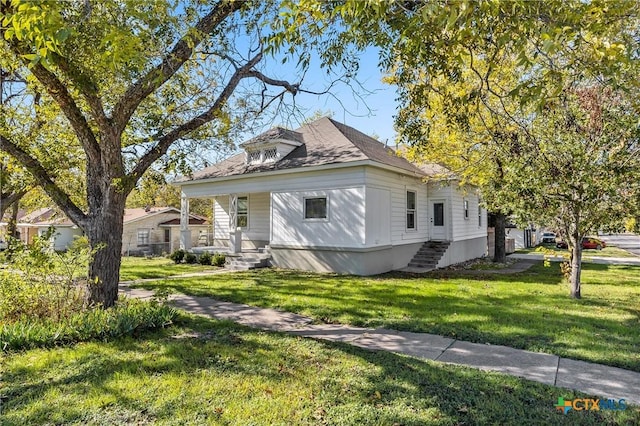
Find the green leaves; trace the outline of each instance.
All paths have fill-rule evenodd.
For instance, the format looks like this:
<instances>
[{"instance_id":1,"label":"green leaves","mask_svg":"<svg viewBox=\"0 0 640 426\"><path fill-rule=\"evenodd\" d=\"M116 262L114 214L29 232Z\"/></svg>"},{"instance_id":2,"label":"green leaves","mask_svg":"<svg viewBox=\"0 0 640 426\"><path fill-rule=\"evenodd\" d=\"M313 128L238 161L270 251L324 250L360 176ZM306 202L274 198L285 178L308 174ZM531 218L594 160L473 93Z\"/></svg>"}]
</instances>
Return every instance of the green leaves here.
<instances>
[{"instance_id":1,"label":"green leaves","mask_svg":"<svg viewBox=\"0 0 640 426\"><path fill-rule=\"evenodd\" d=\"M7 41L25 42L33 46L31 52L24 52L22 56L33 65L40 63L47 63L52 53L59 53L61 45L72 35L72 29L68 27L62 16L63 2L47 1L10 0L2 9L2 37Z\"/></svg>"}]
</instances>

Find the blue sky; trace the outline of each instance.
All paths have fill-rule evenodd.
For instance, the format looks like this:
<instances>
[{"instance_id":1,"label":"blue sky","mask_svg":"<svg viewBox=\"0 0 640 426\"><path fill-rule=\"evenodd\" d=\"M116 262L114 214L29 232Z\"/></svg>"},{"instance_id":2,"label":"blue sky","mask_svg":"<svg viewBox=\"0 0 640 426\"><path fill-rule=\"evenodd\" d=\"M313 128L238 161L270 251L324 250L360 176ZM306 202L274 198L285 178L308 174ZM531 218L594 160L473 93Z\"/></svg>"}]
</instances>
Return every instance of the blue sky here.
<instances>
[{"instance_id":1,"label":"blue sky","mask_svg":"<svg viewBox=\"0 0 640 426\"><path fill-rule=\"evenodd\" d=\"M337 87L332 92L334 96L325 95L319 96L307 95L299 99L298 103L306 109L311 109L311 113L318 110L326 111L330 110L334 112L333 118L357 129L369 135L376 134L382 142L387 140L390 145L394 143L395 133L393 126L393 117L396 112L397 105L395 87L382 83L382 75L378 66L378 58L376 49L369 49L359 57L360 63L357 79L362 85L362 89L356 86L348 87L344 85ZM326 73L318 67L310 70L304 81L326 80ZM355 92L359 93L360 97Z\"/></svg>"},{"instance_id":2,"label":"blue sky","mask_svg":"<svg viewBox=\"0 0 640 426\"><path fill-rule=\"evenodd\" d=\"M303 118L313 115L317 111L327 112L332 111L334 119L351 126L369 135L376 135L380 141L393 145L395 138L395 132L393 126L393 117L396 112L396 92L394 87L381 82L382 75L378 66L378 53L376 49L370 48L359 56L360 65L356 78L359 84L353 83L349 85L340 83L331 90L331 94L317 95L302 93L297 95L295 101L299 112L294 116L281 117L269 123L268 127L280 125L287 127L298 127ZM318 65L319 61L316 56L312 61L303 81L302 88L318 92L323 91L335 77L330 75ZM294 64L287 63L274 69L269 67L268 73L276 78L294 81L297 77L293 70ZM266 129L256 129L256 134Z\"/></svg>"}]
</instances>

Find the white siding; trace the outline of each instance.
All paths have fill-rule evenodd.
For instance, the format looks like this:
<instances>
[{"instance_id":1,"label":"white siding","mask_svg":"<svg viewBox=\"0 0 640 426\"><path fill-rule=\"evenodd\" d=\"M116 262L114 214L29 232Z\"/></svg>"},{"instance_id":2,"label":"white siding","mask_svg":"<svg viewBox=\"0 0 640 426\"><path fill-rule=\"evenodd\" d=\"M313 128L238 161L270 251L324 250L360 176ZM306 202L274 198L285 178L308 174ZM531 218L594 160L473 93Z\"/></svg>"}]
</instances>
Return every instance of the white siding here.
<instances>
[{"instance_id":1,"label":"white siding","mask_svg":"<svg viewBox=\"0 0 640 426\"><path fill-rule=\"evenodd\" d=\"M277 245L339 247L363 247L365 243L365 192L364 187L302 191L280 192L272 192L272 244ZM304 198L327 196L328 219L304 220Z\"/></svg>"},{"instance_id":2,"label":"white siding","mask_svg":"<svg viewBox=\"0 0 640 426\"><path fill-rule=\"evenodd\" d=\"M382 189L367 187L366 190L366 244L368 247L382 245L387 245L391 243L391 231L390 227L391 219L391 191L386 189Z\"/></svg>"},{"instance_id":3,"label":"white siding","mask_svg":"<svg viewBox=\"0 0 640 426\"><path fill-rule=\"evenodd\" d=\"M229 196L220 196L214 198L214 240L225 239L229 238Z\"/></svg>"},{"instance_id":4,"label":"white siding","mask_svg":"<svg viewBox=\"0 0 640 426\"><path fill-rule=\"evenodd\" d=\"M55 228L55 232L53 236L53 249L57 251L63 251L69 248L74 239L83 235L82 230L76 227L60 226ZM41 227L37 229L40 236L44 234L48 231L48 227Z\"/></svg>"},{"instance_id":5,"label":"white siding","mask_svg":"<svg viewBox=\"0 0 640 426\"><path fill-rule=\"evenodd\" d=\"M248 227L243 234L243 239L248 239L254 241L268 241L270 232L270 193L252 193L246 195L248 198L249 206L248 210L249 214Z\"/></svg>"},{"instance_id":6,"label":"white siding","mask_svg":"<svg viewBox=\"0 0 640 426\"><path fill-rule=\"evenodd\" d=\"M238 193L239 197L248 196L248 228L243 231L243 239L255 241L268 241L270 232L270 193L252 193L248 194ZM214 198L214 240L224 240L229 238L229 196L219 196Z\"/></svg>"},{"instance_id":7,"label":"white siding","mask_svg":"<svg viewBox=\"0 0 640 426\"><path fill-rule=\"evenodd\" d=\"M395 245L425 241L429 239L428 205L427 186L419 178L415 178L398 173L374 168L368 168L366 174L366 182L367 188L374 188L386 190L390 193L390 224L389 222L391 243ZM417 196L416 226L416 230L406 230L406 191L415 191Z\"/></svg>"},{"instance_id":8,"label":"white siding","mask_svg":"<svg viewBox=\"0 0 640 426\"><path fill-rule=\"evenodd\" d=\"M451 194L452 236L452 241L464 240L472 238L486 237L487 233L487 228L486 213L483 208L483 215L482 222L479 226L478 217L478 209L479 197L474 189L468 188L464 193L462 189L452 187ZM469 218L465 220L463 203L464 199L468 201L469 209Z\"/></svg>"},{"instance_id":9,"label":"white siding","mask_svg":"<svg viewBox=\"0 0 640 426\"><path fill-rule=\"evenodd\" d=\"M346 168L332 169L302 173L299 168L297 173L289 173L267 176L254 176L243 178L230 179L214 182L206 182L186 185L181 187L182 191L187 197L194 198L232 194L244 194L262 192L275 192L320 190L325 188L338 189L364 185L364 166Z\"/></svg>"}]
</instances>

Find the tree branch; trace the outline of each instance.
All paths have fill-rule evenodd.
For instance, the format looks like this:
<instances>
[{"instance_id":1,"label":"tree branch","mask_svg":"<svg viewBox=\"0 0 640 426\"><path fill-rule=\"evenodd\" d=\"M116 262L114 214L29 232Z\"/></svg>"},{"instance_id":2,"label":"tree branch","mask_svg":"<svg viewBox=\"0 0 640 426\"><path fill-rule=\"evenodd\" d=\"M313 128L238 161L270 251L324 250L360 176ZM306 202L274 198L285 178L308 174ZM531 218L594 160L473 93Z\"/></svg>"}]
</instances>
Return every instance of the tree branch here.
<instances>
[{"instance_id":1,"label":"tree branch","mask_svg":"<svg viewBox=\"0 0 640 426\"><path fill-rule=\"evenodd\" d=\"M88 157L97 164L100 164L101 152L96 138L85 118L82 112L65 86L56 75L44 67L40 62L35 65L29 67L31 72L46 89L49 94L57 103L73 128ZM12 51L20 58L31 52L17 41L13 40L8 43ZM30 63L25 59L22 60L28 65ZM3 30L0 35L5 35Z\"/></svg>"},{"instance_id":2,"label":"tree branch","mask_svg":"<svg viewBox=\"0 0 640 426\"><path fill-rule=\"evenodd\" d=\"M4 193L0 195L1 202L0 205L0 218L4 218L5 212L15 203L16 203L25 196L29 189L24 189L19 191L8 193Z\"/></svg>"},{"instance_id":3,"label":"tree branch","mask_svg":"<svg viewBox=\"0 0 640 426\"><path fill-rule=\"evenodd\" d=\"M219 2L210 13L203 17L196 25L193 30L184 35L164 58L160 64L151 70L139 80L129 87L114 108L113 119L117 132L122 133L130 118L143 100L170 79L192 55L193 51L201 42L206 34L210 33L214 29L229 16L238 10L245 4L241 1L224 1Z\"/></svg>"},{"instance_id":4,"label":"tree branch","mask_svg":"<svg viewBox=\"0 0 640 426\"><path fill-rule=\"evenodd\" d=\"M80 91L91 109L93 117L103 133L109 133L110 122L103 108L102 101L98 95L98 87L89 76L77 67L65 57L53 52L51 55L52 60L65 75L74 82L76 86Z\"/></svg>"},{"instance_id":5,"label":"tree branch","mask_svg":"<svg viewBox=\"0 0 640 426\"><path fill-rule=\"evenodd\" d=\"M140 158L137 164L129 174L127 191L132 190L138 180L149 167L157 160L166 153L171 144L181 137L195 130L213 120L222 109L235 90L242 79L252 76L252 69L262 58L262 53L258 53L244 65L236 70L223 90L209 109L159 138L157 144Z\"/></svg>"},{"instance_id":6,"label":"tree branch","mask_svg":"<svg viewBox=\"0 0 640 426\"><path fill-rule=\"evenodd\" d=\"M20 147L4 136L0 135L0 145L2 149L17 159L34 177L38 183L57 205L61 207L70 219L80 228L85 229L87 217L84 213L59 186L55 183L46 170L38 161Z\"/></svg>"}]
</instances>

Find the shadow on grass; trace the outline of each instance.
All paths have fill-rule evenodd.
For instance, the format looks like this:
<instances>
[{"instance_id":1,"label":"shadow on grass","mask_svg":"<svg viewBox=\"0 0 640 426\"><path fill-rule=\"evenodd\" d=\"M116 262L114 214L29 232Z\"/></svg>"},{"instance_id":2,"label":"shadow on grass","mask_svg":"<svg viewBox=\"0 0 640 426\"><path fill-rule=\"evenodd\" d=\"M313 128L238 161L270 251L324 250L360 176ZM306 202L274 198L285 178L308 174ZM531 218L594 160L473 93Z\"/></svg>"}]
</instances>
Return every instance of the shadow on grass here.
<instances>
[{"instance_id":1,"label":"shadow on grass","mask_svg":"<svg viewBox=\"0 0 640 426\"><path fill-rule=\"evenodd\" d=\"M640 414L634 407L623 412L574 412L565 416L554 409L558 397L573 399L577 393L502 375L424 361L384 352L371 352L340 343L316 342L309 339L256 331L233 324L200 318L186 318L180 329L143 334L137 339L119 339L113 342L78 346L87 350L76 352L75 348L60 348L48 356L51 361L36 368L12 368L12 362L6 364L3 394L4 424L38 423L40 419L56 423L89 422L118 424L163 422L178 423L200 419L207 423L236 424L245 422L261 424L263 410L274 410L280 423L353 424L567 424L638 423ZM272 390L271 407L265 408L260 400L265 389L242 389L257 381ZM250 418L237 419L226 417L228 405L241 405ZM14 412L44 399L48 403L30 410L30 415L14 422ZM75 405L73 400L87 394L97 395L99 402L94 406ZM179 378L171 382L176 388L161 388L166 375ZM190 379L204 375L212 379L201 388L201 383ZM294 408L281 401L296 401ZM33 357L36 352L23 355Z\"/></svg>"},{"instance_id":2,"label":"shadow on grass","mask_svg":"<svg viewBox=\"0 0 640 426\"><path fill-rule=\"evenodd\" d=\"M142 286L255 306L275 308L308 316L319 322L348 324L356 326L389 328L403 331L426 332L473 342L495 344L548 353L640 371L640 357L636 354L640 343L640 311L627 300L620 300L608 294L609 276L630 280L638 275L640 268L585 264L588 279L585 285L586 297L581 300L570 299L556 263L547 268L540 264L523 273L503 275L460 276L450 273L445 277L436 273L426 277L410 277L387 274L375 277L357 277L333 274L321 274L276 270L151 283Z\"/></svg>"}]
</instances>

